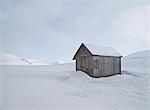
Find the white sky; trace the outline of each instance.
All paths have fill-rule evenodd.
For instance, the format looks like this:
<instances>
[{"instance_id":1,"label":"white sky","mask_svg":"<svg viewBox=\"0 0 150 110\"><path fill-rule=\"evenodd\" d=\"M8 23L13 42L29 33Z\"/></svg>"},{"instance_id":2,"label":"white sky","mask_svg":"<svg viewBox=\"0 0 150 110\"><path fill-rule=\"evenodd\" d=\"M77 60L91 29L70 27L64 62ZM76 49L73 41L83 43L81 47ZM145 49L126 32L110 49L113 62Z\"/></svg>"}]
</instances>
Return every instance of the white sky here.
<instances>
[{"instance_id":1,"label":"white sky","mask_svg":"<svg viewBox=\"0 0 150 110\"><path fill-rule=\"evenodd\" d=\"M71 61L73 56L80 44L80 43L84 42L102 46L109 46L115 49L123 55L127 55L133 52L143 50L150 49L150 44L149 46L150 38L150 0L0 0L0 39L0 50L2 51L11 53L21 57L28 58L34 58L47 59L50 61Z\"/></svg>"}]
</instances>

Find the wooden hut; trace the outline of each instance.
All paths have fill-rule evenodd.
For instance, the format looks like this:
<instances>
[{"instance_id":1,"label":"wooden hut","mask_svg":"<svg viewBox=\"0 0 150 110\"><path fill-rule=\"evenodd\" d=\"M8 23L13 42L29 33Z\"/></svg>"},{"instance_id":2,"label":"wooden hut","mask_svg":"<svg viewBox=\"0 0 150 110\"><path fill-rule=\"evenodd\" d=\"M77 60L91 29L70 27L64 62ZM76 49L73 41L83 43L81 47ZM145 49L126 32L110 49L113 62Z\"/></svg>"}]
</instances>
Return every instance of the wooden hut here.
<instances>
[{"instance_id":1,"label":"wooden hut","mask_svg":"<svg viewBox=\"0 0 150 110\"><path fill-rule=\"evenodd\" d=\"M84 72L91 76L96 78L110 76L116 74L121 74L121 58L122 56L117 52L113 49L109 47L101 47L89 44L83 44L83 42L75 54L73 60L76 60L76 68L77 72L79 70Z\"/></svg>"}]
</instances>

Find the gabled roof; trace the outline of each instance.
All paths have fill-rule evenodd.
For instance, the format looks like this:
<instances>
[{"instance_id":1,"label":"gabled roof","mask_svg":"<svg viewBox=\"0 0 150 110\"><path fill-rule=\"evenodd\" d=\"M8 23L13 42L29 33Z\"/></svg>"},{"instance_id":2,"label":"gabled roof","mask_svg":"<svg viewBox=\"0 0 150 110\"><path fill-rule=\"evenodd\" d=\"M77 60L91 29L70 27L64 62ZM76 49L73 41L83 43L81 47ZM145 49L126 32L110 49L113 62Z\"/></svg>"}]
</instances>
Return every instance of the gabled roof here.
<instances>
[{"instance_id":1,"label":"gabled roof","mask_svg":"<svg viewBox=\"0 0 150 110\"><path fill-rule=\"evenodd\" d=\"M118 57L122 57L121 54L120 54L112 48L110 47L103 47L90 44L82 43L81 45L83 45L89 50L92 55L96 55L105 56L111 56ZM79 47L78 51L80 49ZM80 47L81 47L82 46L80 46Z\"/></svg>"}]
</instances>

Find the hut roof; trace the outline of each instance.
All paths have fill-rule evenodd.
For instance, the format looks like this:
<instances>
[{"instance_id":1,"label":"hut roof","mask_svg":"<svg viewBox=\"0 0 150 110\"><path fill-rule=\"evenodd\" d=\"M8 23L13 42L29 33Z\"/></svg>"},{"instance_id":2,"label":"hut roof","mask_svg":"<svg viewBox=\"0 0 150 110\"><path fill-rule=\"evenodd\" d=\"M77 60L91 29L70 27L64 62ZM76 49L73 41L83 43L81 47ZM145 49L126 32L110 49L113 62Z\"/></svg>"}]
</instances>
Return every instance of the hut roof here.
<instances>
[{"instance_id":1,"label":"hut roof","mask_svg":"<svg viewBox=\"0 0 150 110\"><path fill-rule=\"evenodd\" d=\"M88 44L84 43L83 45L94 55L100 55L107 56L111 56L122 57L121 54L120 54L112 48L110 47L103 47L90 44Z\"/></svg>"}]
</instances>

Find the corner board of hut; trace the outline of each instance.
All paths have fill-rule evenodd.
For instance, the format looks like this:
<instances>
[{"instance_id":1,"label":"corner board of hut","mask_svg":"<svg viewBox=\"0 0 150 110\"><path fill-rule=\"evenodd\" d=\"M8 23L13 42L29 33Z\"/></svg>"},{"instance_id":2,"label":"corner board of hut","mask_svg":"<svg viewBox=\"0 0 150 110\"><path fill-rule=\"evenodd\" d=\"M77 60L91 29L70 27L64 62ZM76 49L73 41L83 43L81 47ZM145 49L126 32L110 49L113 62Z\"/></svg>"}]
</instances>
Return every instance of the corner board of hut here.
<instances>
[{"instance_id":1,"label":"corner board of hut","mask_svg":"<svg viewBox=\"0 0 150 110\"><path fill-rule=\"evenodd\" d=\"M108 47L105 47L105 48L89 44L84 44L82 43L79 48L75 54L73 58L73 60L76 60L76 71L82 71L86 73L90 76L95 78L111 76L117 74L121 74L121 58L122 56L117 52L113 49Z\"/></svg>"}]
</instances>

